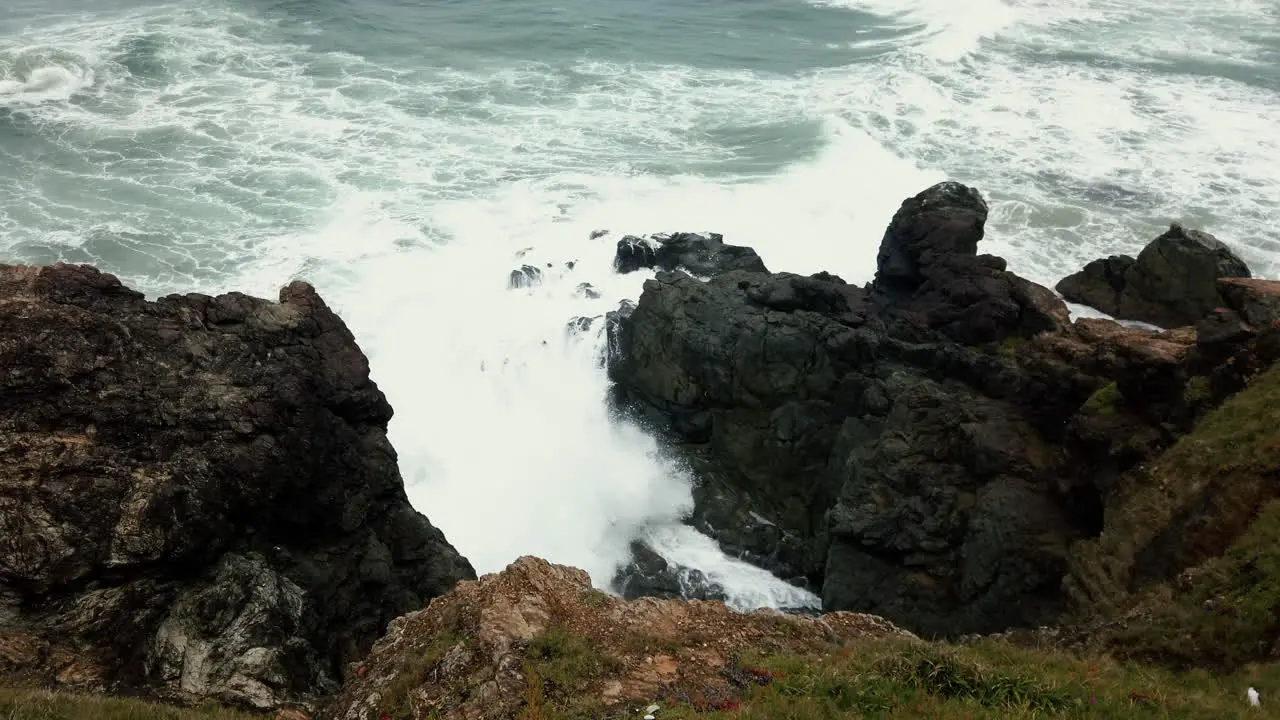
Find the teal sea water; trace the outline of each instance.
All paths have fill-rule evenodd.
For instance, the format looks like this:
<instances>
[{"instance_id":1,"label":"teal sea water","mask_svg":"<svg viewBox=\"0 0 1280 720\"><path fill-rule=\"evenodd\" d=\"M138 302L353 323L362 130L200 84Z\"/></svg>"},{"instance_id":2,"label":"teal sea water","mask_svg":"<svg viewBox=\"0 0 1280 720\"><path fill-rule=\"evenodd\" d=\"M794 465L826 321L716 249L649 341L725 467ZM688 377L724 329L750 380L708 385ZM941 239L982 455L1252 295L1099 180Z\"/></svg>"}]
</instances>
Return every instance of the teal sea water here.
<instances>
[{"instance_id":1,"label":"teal sea water","mask_svg":"<svg viewBox=\"0 0 1280 720\"><path fill-rule=\"evenodd\" d=\"M812 597L719 554L710 541L677 522L688 501L688 479L658 458L655 442L636 428L611 422L602 402L606 381L593 361L601 338L565 336L569 316L598 314L639 293L642 275L611 275L612 241L588 239L591 231L713 230L758 249L771 268L869 280L882 227L903 198L946 176L979 186L993 204L986 251L1005 255L1016 272L1048 284L1100 254L1135 251L1174 219L1209 230L1236 247L1261 276L1280 275L1280 6L1269 0L577 0L9 0L0 15L0 259L7 262L91 262L149 293L240 290L269 296L294 276L312 281L353 327L397 413L391 429L412 499L484 573L526 552L585 567L604 586L633 537L644 536L671 559L708 571L744 607L812 602ZM506 273L523 262L551 263L544 286L508 291ZM602 289L600 300L575 292L582 281Z\"/></svg>"}]
</instances>

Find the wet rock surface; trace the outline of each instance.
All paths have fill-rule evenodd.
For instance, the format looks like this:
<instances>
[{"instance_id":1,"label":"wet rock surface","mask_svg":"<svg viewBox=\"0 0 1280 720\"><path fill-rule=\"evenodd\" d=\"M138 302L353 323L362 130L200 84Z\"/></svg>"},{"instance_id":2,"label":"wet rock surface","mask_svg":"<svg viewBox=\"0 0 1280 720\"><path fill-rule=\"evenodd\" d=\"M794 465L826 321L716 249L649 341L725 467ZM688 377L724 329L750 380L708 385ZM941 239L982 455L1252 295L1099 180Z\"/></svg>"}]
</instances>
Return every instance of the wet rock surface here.
<instances>
[{"instance_id":1,"label":"wet rock surface","mask_svg":"<svg viewBox=\"0 0 1280 720\"><path fill-rule=\"evenodd\" d=\"M614 264L615 270L620 273L627 273L642 269L653 269L671 271L682 269L694 275L703 276L734 270L766 272L766 266L752 248L724 244L722 235L716 234L677 233L669 235L655 235L643 238L628 235L618 241Z\"/></svg>"},{"instance_id":2,"label":"wet rock surface","mask_svg":"<svg viewBox=\"0 0 1280 720\"><path fill-rule=\"evenodd\" d=\"M386 429L393 410L369 376L368 363L347 328L307 283L291 283L274 302L239 294L170 296L151 301L89 266L58 265L45 267L0 266L0 576L0 646L8 646L0 671L8 678L265 708L304 703L337 690L342 665L362 656L393 619L474 576L470 566L407 500Z\"/></svg>"}]
</instances>

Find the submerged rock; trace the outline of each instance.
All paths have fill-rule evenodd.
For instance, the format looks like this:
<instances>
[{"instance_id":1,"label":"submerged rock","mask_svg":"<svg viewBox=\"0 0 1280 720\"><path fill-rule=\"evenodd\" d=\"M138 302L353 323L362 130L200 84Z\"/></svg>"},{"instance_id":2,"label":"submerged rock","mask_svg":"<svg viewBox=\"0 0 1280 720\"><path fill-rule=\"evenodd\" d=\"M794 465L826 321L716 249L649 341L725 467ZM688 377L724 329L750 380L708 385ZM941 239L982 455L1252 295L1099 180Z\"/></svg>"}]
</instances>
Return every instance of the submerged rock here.
<instances>
[{"instance_id":1,"label":"submerged rock","mask_svg":"<svg viewBox=\"0 0 1280 720\"><path fill-rule=\"evenodd\" d=\"M1091 262L1080 272L1064 278L1055 287L1068 300L1088 305L1119 319L1137 320L1163 327L1193 325L1211 311L1225 304L1216 284L1220 278L1249 278L1251 274L1247 265L1223 243L1208 233L1174 224L1170 229L1149 243L1135 259L1122 255Z\"/></svg>"},{"instance_id":2,"label":"submerged rock","mask_svg":"<svg viewBox=\"0 0 1280 720\"><path fill-rule=\"evenodd\" d=\"M0 266L0 527L0 646L28 648L3 654L0 671L7 678L148 693L183 700L207 699L266 709L337 691L343 665L362 656L393 618L475 576L470 566L408 501L385 430L393 411L370 376L367 362L348 329L306 282L291 283L274 303L233 292L222 296L174 295L151 301L90 266Z\"/></svg>"},{"instance_id":3,"label":"submerged rock","mask_svg":"<svg viewBox=\"0 0 1280 720\"><path fill-rule=\"evenodd\" d=\"M722 586L709 580L705 574L699 570L672 564L642 542L637 541L631 544L632 561L617 570L612 585L624 599L633 600L642 597L653 597L665 599L726 600L727 596Z\"/></svg>"},{"instance_id":4,"label":"submerged rock","mask_svg":"<svg viewBox=\"0 0 1280 720\"><path fill-rule=\"evenodd\" d=\"M542 283L543 275L541 269L527 264L516 270L512 270L508 279L508 289L514 289L527 288L536 286Z\"/></svg>"},{"instance_id":5,"label":"submerged rock","mask_svg":"<svg viewBox=\"0 0 1280 720\"><path fill-rule=\"evenodd\" d=\"M626 236L618 241L614 264L618 273L627 273L642 269L653 269L671 271L682 269L694 275L705 276L736 270L767 272L765 265L752 248L724 244L722 235L714 234L677 233L672 235L656 235L645 238Z\"/></svg>"}]
</instances>

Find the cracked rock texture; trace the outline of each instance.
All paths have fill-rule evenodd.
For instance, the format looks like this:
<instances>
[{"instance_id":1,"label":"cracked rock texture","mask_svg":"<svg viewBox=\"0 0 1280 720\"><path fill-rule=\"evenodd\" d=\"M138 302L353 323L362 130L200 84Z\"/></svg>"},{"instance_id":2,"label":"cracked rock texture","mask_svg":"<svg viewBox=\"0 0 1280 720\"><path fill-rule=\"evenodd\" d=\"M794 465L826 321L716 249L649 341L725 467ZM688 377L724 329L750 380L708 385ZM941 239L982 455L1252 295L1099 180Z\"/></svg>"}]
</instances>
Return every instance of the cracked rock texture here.
<instances>
[{"instance_id":1,"label":"cracked rock texture","mask_svg":"<svg viewBox=\"0 0 1280 720\"><path fill-rule=\"evenodd\" d=\"M205 698L262 709L301 704L337 690L343 665L365 654L392 618L423 605L475 572L426 518L409 505L385 429L393 413L348 329L307 283L293 282L273 302L240 294L167 296L153 302L90 266L58 265L42 267L0 266L0 677L190 700Z\"/></svg>"}]
</instances>

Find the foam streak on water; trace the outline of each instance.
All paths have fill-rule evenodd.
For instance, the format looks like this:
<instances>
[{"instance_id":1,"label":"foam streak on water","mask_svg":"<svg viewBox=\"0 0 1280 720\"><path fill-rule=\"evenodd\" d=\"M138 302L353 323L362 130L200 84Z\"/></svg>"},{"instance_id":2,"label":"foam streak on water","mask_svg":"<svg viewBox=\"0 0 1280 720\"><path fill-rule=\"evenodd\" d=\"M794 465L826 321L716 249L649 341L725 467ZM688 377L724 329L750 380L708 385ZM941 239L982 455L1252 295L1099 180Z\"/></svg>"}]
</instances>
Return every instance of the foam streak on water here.
<instances>
[{"instance_id":1,"label":"foam streak on water","mask_svg":"<svg viewBox=\"0 0 1280 720\"><path fill-rule=\"evenodd\" d=\"M601 336L569 337L563 326L571 316L600 314L639 294L644 274L617 276L611 270L613 241L620 233L711 230L758 249L770 268L869 279L881 230L901 199L946 176L978 185L992 202L987 251L1005 254L1016 271L1047 284L1100 254L1135 251L1173 219L1205 227L1236 246L1261 275L1275 275L1280 246L1273 233L1279 195L1280 19L1270 3L1133 0L734 0L719 19L702 4L659 2L650 24L631 2L563 0L515 22L483 1L406 9L400 3L371 1L330 23L343 3L277 0L184 0L132 9L95 0L75 17L48 17L29 8L31 25L0 19L0 244L9 260L94 262L149 292L242 290L269 296L292 276L311 280L352 326L396 412L390 428L412 499L484 573L526 552L581 566L604 586L634 537L644 536L672 561L698 567L730 589L736 606L812 604L815 598L719 553L708 540L676 522L690 503L689 478L663 461L652 437L611 419L603 401L608 381L596 363ZM477 24L474 42L430 33L452 13ZM510 291L506 274L525 262L543 269L543 285ZM596 300L577 291L583 281L602 291ZM368 32L368 52L347 39ZM399 42L413 53L374 52Z\"/></svg>"}]
</instances>

